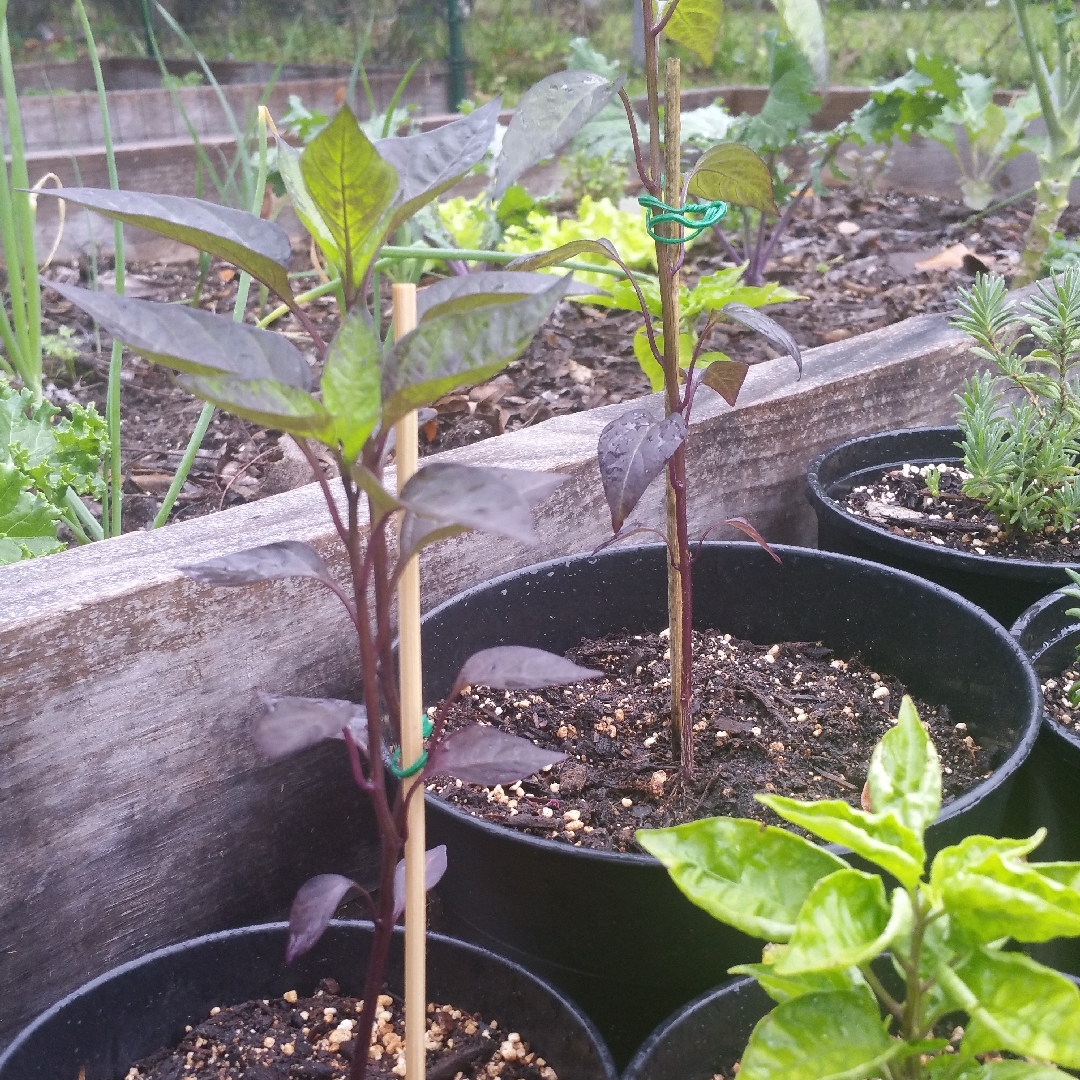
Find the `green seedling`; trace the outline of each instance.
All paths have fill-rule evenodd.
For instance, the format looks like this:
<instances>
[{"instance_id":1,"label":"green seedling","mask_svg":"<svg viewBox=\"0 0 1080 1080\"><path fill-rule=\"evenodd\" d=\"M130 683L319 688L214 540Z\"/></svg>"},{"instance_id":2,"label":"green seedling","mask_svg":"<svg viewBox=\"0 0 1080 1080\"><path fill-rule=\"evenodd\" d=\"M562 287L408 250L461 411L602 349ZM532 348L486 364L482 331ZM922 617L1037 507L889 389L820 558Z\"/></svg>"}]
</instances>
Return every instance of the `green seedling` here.
<instances>
[{"instance_id":1,"label":"green seedling","mask_svg":"<svg viewBox=\"0 0 1080 1080\"><path fill-rule=\"evenodd\" d=\"M638 831L637 841L664 864L676 885L695 904L744 933L767 941L761 963L733 967L730 973L752 975L777 1004L755 1027L740 1062L739 1080L1054 1080L1065 1075L1057 1067L1080 1068L1080 989L1065 976L1005 946L1080 936L1080 863L1032 863L1027 858L1047 835L1043 828L1025 841L974 835L939 851L928 865L925 832L941 806L941 765L909 697L903 698L896 726L883 737L871 756L862 810L841 801L804 802L776 795L757 795L757 800L780 817L829 843L840 844L882 871L881 875L856 869L839 854L791 832L753 820L718 817L668 829Z\"/></svg>"},{"instance_id":2,"label":"green seedling","mask_svg":"<svg viewBox=\"0 0 1080 1080\"><path fill-rule=\"evenodd\" d=\"M1080 268L1072 268L1052 280L1038 283L1036 294L1024 303L1025 320L1014 310L1002 278L978 275L973 289L958 292L959 313L951 323L975 339L974 353L997 368L968 379L958 400L965 470L972 475L963 483L963 494L985 501L1007 532L1032 533L1047 529L1070 532L1080 515L1080 404L1075 377L1080 321ZM1005 401L1009 390L1019 393L1019 401ZM1035 347L1025 354L1023 345L1034 340ZM1025 322L1029 324L1030 334L1020 333Z\"/></svg>"}]
</instances>

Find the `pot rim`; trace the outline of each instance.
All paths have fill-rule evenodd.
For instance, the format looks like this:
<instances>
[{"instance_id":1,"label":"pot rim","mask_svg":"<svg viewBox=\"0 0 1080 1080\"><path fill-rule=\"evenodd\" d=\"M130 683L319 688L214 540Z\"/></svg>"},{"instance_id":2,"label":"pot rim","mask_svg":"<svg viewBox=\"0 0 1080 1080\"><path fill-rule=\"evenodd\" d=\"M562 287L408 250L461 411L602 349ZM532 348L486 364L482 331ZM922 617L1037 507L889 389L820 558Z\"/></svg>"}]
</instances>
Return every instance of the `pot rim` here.
<instances>
[{"instance_id":1,"label":"pot rim","mask_svg":"<svg viewBox=\"0 0 1080 1080\"><path fill-rule=\"evenodd\" d=\"M1027 685L1028 719L1013 750L992 775L942 808L934 824L946 822L959 815L1012 777L1028 757L1037 739L1041 723L1041 692L1038 680L1025 652L1010 633L980 607L967 599L919 576L881 564L846 555L793 545L771 544L770 548L777 553L843 563L906 579L918 589L941 594L973 614L1021 659ZM540 837L529 836L478 817L425 791L425 801L429 810L444 814L494 837L513 840L546 852L558 851L571 858L636 864L643 867L656 867L661 865L653 855L579 848ZM622 553L657 551L665 546L659 543L648 543L562 557L520 568L467 589L438 605L423 616L422 624L442 613L451 606L527 574L534 574L581 560L597 561ZM702 547L762 551L758 544L748 541L705 541ZM842 856L851 854L850 850L838 844L827 844L826 849Z\"/></svg>"},{"instance_id":2,"label":"pot rim","mask_svg":"<svg viewBox=\"0 0 1080 1080\"><path fill-rule=\"evenodd\" d=\"M288 932L288 921L255 924L206 934L166 946L111 968L72 991L39 1015L18 1033L10 1044L0 1052L0 1071L4 1068L25 1042L71 1003L91 994L101 986L118 977L205 943L275 932ZM467 941L429 930L426 939L479 957L515 971L517 976L544 990L560 1003L582 1025L595 1049L608 1076L615 1077L619 1075L605 1040L589 1016L563 992L513 960ZM373 932L373 923L369 920L332 919L328 927L352 927ZM394 926L394 935L404 935L404 927Z\"/></svg>"},{"instance_id":3,"label":"pot rim","mask_svg":"<svg viewBox=\"0 0 1080 1080\"><path fill-rule=\"evenodd\" d=\"M1010 632L1019 643L1030 624L1049 608L1068 599L1055 590L1042 598L1022 613L1011 627ZM1047 640L1025 647L1021 643L1033 666L1045 652L1062 642L1076 637L1074 644L1080 645L1080 620L1076 620L1068 625L1062 627ZM1054 737L1062 740L1076 750L1080 752L1080 732L1071 730L1049 714L1042 706L1040 696L1040 712L1043 724Z\"/></svg>"},{"instance_id":4,"label":"pot rim","mask_svg":"<svg viewBox=\"0 0 1080 1080\"><path fill-rule=\"evenodd\" d=\"M869 545L902 557L918 560L933 566L946 567L985 576L1007 576L1015 579L1042 581L1053 575L1064 579L1064 569L1080 570L1080 562L1044 562L995 556L978 556L948 548L941 548L926 542L896 535L844 511L836 501L829 496L819 474L832 456L847 448L893 437L923 433L941 435L952 432L960 436L960 429L954 425L938 427L892 429L838 443L812 460L807 470L807 491L809 499L816 511L825 513L835 522L843 521L849 530L858 532L861 539ZM963 460L958 452L951 457L946 455L936 456L937 461ZM885 462L882 466L899 464L899 462ZM908 458L909 463L922 459Z\"/></svg>"},{"instance_id":5,"label":"pot rim","mask_svg":"<svg viewBox=\"0 0 1080 1080\"><path fill-rule=\"evenodd\" d=\"M718 999L734 997L750 988L759 985L753 976L736 976L723 983L710 988L672 1012L649 1034L628 1063L620 1080L636 1080L640 1072L657 1045L665 1041L673 1030L681 1026L685 1019L700 1009Z\"/></svg>"}]
</instances>

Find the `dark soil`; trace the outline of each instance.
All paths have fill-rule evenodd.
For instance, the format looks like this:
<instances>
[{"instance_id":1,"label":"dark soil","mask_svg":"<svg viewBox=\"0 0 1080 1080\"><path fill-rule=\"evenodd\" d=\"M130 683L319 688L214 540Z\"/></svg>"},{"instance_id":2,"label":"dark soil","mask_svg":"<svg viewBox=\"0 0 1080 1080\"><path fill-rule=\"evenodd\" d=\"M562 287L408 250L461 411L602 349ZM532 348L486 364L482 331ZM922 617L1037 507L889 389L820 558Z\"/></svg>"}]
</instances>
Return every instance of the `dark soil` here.
<instances>
[{"instance_id":1,"label":"dark soil","mask_svg":"<svg viewBox=\"0 0 1080 1080\"><path fill-rule=\"evenodd\" d=\"M968 473L943 461L937 497L927 486L928 466L908 465L885 474L876 482L854 487L843 502L844 508L868 523L896 535L969 554L1053 563L1080 561L1080 523L1067 533L1051 527L1039 533L1008 532L1001 528L994 514L986 509L985 502L962 495L961 486Z\"/></svg>"},{"instance_id":2,"label":"dark soil","mask_svg":"<svg viewBox=\"0 0 1080 1080\"><path fill-rule=\"evenodd\" d=\"M188 1032L176 1048L160 1050L132 1066L125 1080L329 1080L346 1078L356 1043L349 1030L358 1023L363 1001L341 996L337 982L327 978L311 998L298 999L294 991L277 999L259 1000L212 1011L210 1017ZM556 1072L515 1033L503 1032L495 1020L488 1021L446 1005L429 1004L426 1065L427 1080L478 1080L496 1076L506 1080L557 1080ZM404 1011L402 1001L382 994L369 1058L368 1076L386 1078L404 1075Z\"/></svg>"},{"instance_id":3,"label":"dark soil","mask_svg":"<svg viewBox=\"0 0 1080 1080\"><path fill-rule=\"evenodd\" d=\"M859 807L872 749L892 725L906 688L888 673L871 671L856 658L841 660L820 643L753 644L711 631L694 635L694 720L696 773L692 784L682 785L672 762L670 712L670 671L666 636L622 634L583 644L566 654L579 664L604 671L604 677L568 688L505 692L476 687L452 705L446 722L452 728L479 723L493 725L570 756L559 767L506 789L486 789L439 777L427 789L479 817L535 835L583 847L624 852L638 850L633 833L638 827L666 827L713 815L748 817L776 825L780 819L753 799L757 792L774 792L806 800L843 799ZM986 777L1000 762L1006 748L978 744L963 724L954 724L944 706L915 702L942 759L944 800L952 800Z\"/></svg>"},{"instance_id":4,"label":"dark soil","mask_svg":"<svg viewBox=\"0 0 1080 1080\"><path fill-rule=\"evenodd\" d=\"M1080 734L1080 708L1075 708L1069 703L1068 692L1070 685L1080 679L1080 674L1075 663L1055 678L1047 679L1041 683L1044 710L1051 719Z\"/></svg>"},{"instance_id":5,"label":"dark soil","mask_svg":"<svg viewBox=\"0 0 1080 1080\"><path fill-rule=\"evenodd\" d=\"M969 224L967 207L926 197L861 194L843 190L803 203L766 274L808 298L769 309L805 348L841 340L918 314L951 309L958 285L970 284L974 271L983 267L1008 274L1015 261L1030 214L1030 199ZM536 424L553 416L633 399L650 391L630 347L641 316L568 303L561 305L524 355L489 383L446 396L435 405L437 417L424 426L422 453L436 452ZM125 531L146 527L157 511L202 405L174 386L167 372L129 354L124 361L122 403ZM219 412L213 421L171 519L187 519L301 485L311 478L304 461L279 434ZM47 392L57 404L93 401L103 410L110 343L105 334L96 337L90 320L49 290L44 291L44 332L55 334L62 325L75 328L74 378L55 359ZM196 265L129 267L128 295L166 301L189 299L195 290ZM709 342L735 358L766 359L774 355L762 340L741 326L723 325ZM230 312L238 280L231 267L214 262L200 306ZM730 264L714 241L701 241L688 253L687 282ZM953 269L915 269L915 263L959 243L972 253ZM328 297L310 303L309 314L327 338L338 325L334 302ZM53 266L45 276L69 282L89 280L89 267ZM290 315L275 324L314 360L300 327ZM1067 236L1075 233L1080 211L1068 210L1061 224ZM253 322L259 313L258 289L253 287L247 317ZM295 270L306 269L298 255Z\"/></svg>"}]
</instances>

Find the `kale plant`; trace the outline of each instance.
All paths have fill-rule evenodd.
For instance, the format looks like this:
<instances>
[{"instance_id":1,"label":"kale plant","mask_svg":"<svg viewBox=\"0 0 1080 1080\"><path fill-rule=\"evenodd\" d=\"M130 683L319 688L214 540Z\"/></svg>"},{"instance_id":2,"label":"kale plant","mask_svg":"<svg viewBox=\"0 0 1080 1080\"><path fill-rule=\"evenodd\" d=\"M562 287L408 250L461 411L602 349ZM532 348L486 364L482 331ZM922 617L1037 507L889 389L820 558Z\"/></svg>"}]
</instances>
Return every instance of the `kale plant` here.
<instances>
[{"instance_id":1,"label":"kale plant","mask_svg":"<svg viewBox=\"0 0 1080 1080\"><path fill-rule=\"evenodd\" d=\"M806 802L775 795L757 795L757 800L785 820L830 843L841 844L888 876L862 872L833 852L789 831L752 820L718 817L668 829L638 831L637 841L666 866L674 882L693 903L746 934L766 940L761 963L732 968L730 973L752 975L778 1005L755 1026L740 1063L738 1080L1058 1080L1066 1075L1054 1066L1080 1068L1080 989L1065 976L1005 946L1080 936L1080 863L1030 863L1026 858L1045 839L1045 829L1022 841L973 835L936 853L927 871L926 831L942 805L939 755L906 696L895 724L873 751L861 810L839 800Z\"/></svg>"},{"instance_id":2,"label":"kale plant","mask_svg":"<svg viewBox=\"0 0 1080 1080\"><path fill-rule=\"evenodd\" d=\"M1037 292L1023 305L1028 318L1023 320L1011 304L1002 278L978 275L973 289L959 291L959 313L951 323L975 339L974 354L994 364L998 373L988 371L970 378L957 398L965 469L971 475L963 482L963 493L985 502L1008 532L1034 533L1045 530L1070 532L1080 516L1080 392L1074 371L1080 350L1080 268L1074 268L1037 286ZM1030 325L1030 334L1019 333L1025 321ZM1033 341L1036 346L1026 353L1023 346Z\"/></svg>"},{"instance_id":3,"label":"kale plant","mask_svg":"<svg viewBox=\"0 0 1080 1080\"><path fill-rule=\"evenodd\" d=\"M394 425L454 388L488 380L523 352L540 326L572 286L568 277L500 272L447 279L419 294L418 325L392 343L382 339L378 290L372 290L373 271L388 235L471 170L491 143L500 104L496 101L432 133L371 142L346 106L299 152L281 144L277 164L296 211L340 281L342 320L333 340L324 341L290 287L287 268L292 248L283 229L255 214L175 196L93 189L64 189L66 200L191 245L227 261L277 294L307 332L323 370L317 391L308 361L287 337L201 310L52 285L132 350L173 370L179 386L235 415L291 435L309 462L321 487L344 558L334 569L309 544L293 541L270 543L183 569L196 582L236 587L286 577L305 577L336 594L355 630L361 702L270 696L254 730L257 743L269 757L281 757L328 737L343 737L356 783L373 802L382 856L377 897L341 875L321 874L302 885L291 909L288 960L312 947L347 893L365 897L375 926L356 1045L366 1051L404 889L396 871L406 838L409 800L423 797L424 781L435 773L487 785L514 782L565 757L482 725L446 734L444 706L437 707L426 752L415 762L402 762L386 743L402 743L402 718L393 645L392 598L407 565L427 545L475 528L524 544L535 540L532 513L566 478L556 474L435 463L421 469L399 488L385 473ZM565 73L528 112L528 138L508 138L502 168L518 174L567 140L614 93L614 85L589 73ZM540 650L510 646L480 651L465 662L449 695L474 682L506 689L574 682L598 674ZM341 477L328 477L311 443L327 446ZM352 1055L351 1080L363 1080L369 1055L359 1050ZM434 850L427 859L428 884L437 878L446 853ZM403 781L395 787L387 782L388 767Z\"/></svg>"}]
</instances>

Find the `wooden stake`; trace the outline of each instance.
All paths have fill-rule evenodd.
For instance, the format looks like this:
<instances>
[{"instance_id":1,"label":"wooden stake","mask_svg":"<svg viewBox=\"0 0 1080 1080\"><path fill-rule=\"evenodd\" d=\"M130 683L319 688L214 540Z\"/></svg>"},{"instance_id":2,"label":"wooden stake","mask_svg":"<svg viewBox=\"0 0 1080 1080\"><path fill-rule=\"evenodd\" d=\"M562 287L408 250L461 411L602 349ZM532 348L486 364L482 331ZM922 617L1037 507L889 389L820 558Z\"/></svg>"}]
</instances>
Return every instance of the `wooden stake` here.
<instances>
[{"instance_id":1,"label":"wooden stake","mask_svg":"<svg viewBox=\"0 0 1080 1080\"><path fill-rule=\"evenodd\" d=\"M424 799L421 790L409 801L408 836L405 848L406 878L405 939L405 1059L407 1080L425 1080L426 984L425 956L426 940L425 837ZM401 760L404 768L417 760L423 752L419 561L414 556L403 571L398 589L401 726ZM395 425L397 486L399 491L417 469L418 447L417 413L412 411ZM417 320L415 284L393 284L394 341L415 328ZM403 782L421 784L418 775Z\"/></svg>"}]
</instances>

